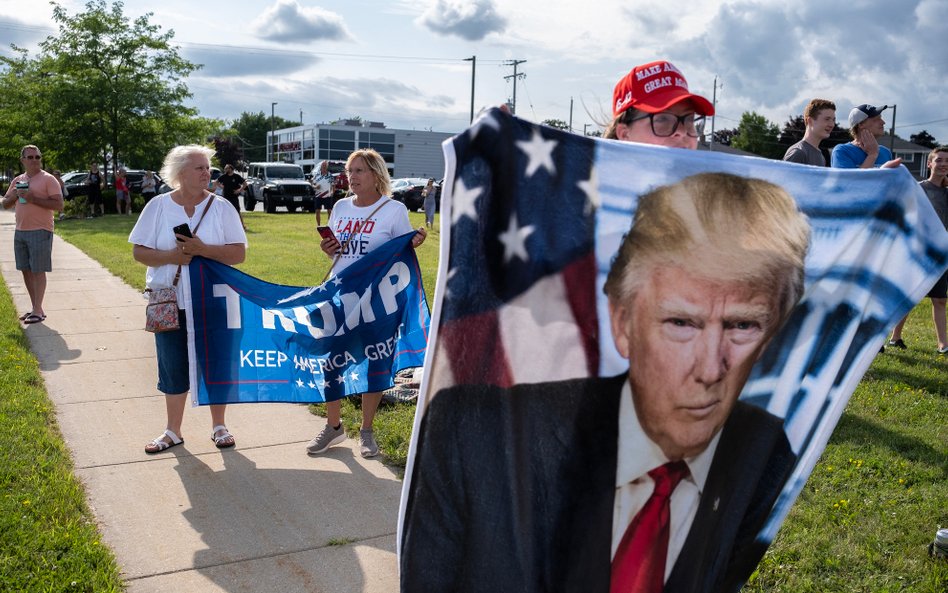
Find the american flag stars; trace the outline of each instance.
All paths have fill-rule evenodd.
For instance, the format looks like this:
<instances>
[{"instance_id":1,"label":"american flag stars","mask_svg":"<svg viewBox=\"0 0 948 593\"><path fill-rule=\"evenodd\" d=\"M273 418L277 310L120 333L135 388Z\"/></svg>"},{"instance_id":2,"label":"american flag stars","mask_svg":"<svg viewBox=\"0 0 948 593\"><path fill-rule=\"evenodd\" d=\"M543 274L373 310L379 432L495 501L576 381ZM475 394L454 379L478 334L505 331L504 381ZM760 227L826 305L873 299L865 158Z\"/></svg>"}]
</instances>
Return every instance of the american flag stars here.
<instances>
[{"instance_id":1,"label":"american flag stars","mask_svg":"<svg viewBox=\"0 0 948 593\"><path fill-rule=\"evenodd\" d=\"M534 127L532 134L531 139L526 141L517 141L515 145L527 155L528 161L525 171L525 178L532 177L541 167L546 168L551 175L556 175L556 168L554 163L552 154L557 145L556 141L543 139L540 127Z\"/></svg>"},{"instance_id":2,"label":"american flag stars","mask_svg":"<svg viewBox=\"0 0 948 593\"><path fill-rule=\"evenodd\" d=\"M513 212L507 230L499 234L498 239L504 244L504 263L508 263L516 257L525 262L529 261L529 255L526 246L526 239L534 232L535 227L531 225L520 227L518 223L516 212Z\"/></svg>"}]
</instances>

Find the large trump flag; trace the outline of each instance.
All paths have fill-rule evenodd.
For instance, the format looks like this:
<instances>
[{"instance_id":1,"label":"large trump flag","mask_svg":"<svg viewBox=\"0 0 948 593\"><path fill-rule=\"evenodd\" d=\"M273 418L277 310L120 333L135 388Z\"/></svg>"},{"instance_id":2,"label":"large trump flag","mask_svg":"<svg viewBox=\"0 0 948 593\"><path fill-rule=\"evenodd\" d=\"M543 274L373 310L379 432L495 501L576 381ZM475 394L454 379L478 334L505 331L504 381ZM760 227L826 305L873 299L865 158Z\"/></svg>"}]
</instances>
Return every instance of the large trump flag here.
<instances>
[{"instance_id":1,"label":"large trump flag","mask_svg":"<svg viewBox=\"0 0 948 593\"><path fill-rule=\"evenodd\" d=\"M326 402L363 392L380 391L392 387L395 374L405 368L422 366L426 349L430 319L417 259L411 244L413 232L389 241L323 284L312 287L281 286L262 281L223 264L197 257L189 264L190 284L188 325L192 401L197 405L260 402Z\"/></svg>"},{"instance_id":2,"label":"large trump flag","mask_svg":"<svg viewBox=\"0 0 948 593\"><path fill-rule=\"evenodd\" d=\"M803 297L760 355L740 393L740 408L751 418L773 418L786 449L778 467L761 467L753 488L769 479L774 492L752 520L749 537L741 524L752 512L731 516L728 495L701 500L694 525L720 521L703 533L689 533L677 559L694 561L687 566L668 566L671 590L727 590L742 585L772 539L821 454L856 385L883 344L887 331L921 299L948 266L948 237L926 197L907 170L843 170L812 167L763 159L591 139L539 126L492 109L465 132L445 142L446 172L442 205L443 235L433 326L404 485L399 533L403 590L489 590L494 585L512 590L594 590L609 583L618 414L590 427L589 417L602 405L598 387L628 373L629 361L616 352L603 285L624 236L628 232L640 198L655 189L710 172L770 181L791 196L810 223L810 240L805 262ZM751 464L755 440L718 433L738 451L731 460L714 458L705 487ZM544 425L554 406L554 395L567 389L567 398L589 397ZM571 503L558 502L568 491L578 493ZM745 488L735 481L732 489L737 498ZM469 434L469 426L485 427L482 434Z\"/></svg>"}]
</instances>

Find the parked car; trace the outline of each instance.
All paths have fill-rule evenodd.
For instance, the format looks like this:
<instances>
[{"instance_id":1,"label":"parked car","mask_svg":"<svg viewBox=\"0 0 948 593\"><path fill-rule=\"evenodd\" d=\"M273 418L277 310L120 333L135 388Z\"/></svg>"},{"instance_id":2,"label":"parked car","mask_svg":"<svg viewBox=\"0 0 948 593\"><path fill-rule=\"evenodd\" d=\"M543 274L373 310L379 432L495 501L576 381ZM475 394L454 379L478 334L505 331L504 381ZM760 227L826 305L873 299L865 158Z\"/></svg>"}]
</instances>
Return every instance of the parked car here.
<instances>
[{"instance_id":1,"label":"parked car","mask_svg":"<svg viewBox=\"0 0 948 593\"><path fill-rule=\"evenodd\" d=\"M304 208L311 212L315 212L315 189L305 178L302 168L296 164L276 162L258 162L249 164L246 180L247 186L244 197L244 207L246 211L253 211L257 202L263 202L265 212L273 214L278 206L285 206L289 212L294 212L299 208Z\"/></svg>"},{"instance_id":2,"label":"parked car","mask_svg":"<svg viewBox=\"0 0 948 593\"><path fill-rule=\"evenodd\" d=\"M63 182L68 194L65 199L71 199L78 196L88 195L88 187L85 182L88 176L88 171L72 171L62 175Z\"/></svg>"},{"instance_id":3,"label":"parked car","mask_svg":"<svg viewBox=\"0 0 948 593\"><path fill-rule=\"evenodd\" d=\"M423 207L424 198L422 192L427 184L428 178L400 178L392 181L392 197L397 200L403 202L409 211L417 211Z\"/></svg>"}]
</instances>

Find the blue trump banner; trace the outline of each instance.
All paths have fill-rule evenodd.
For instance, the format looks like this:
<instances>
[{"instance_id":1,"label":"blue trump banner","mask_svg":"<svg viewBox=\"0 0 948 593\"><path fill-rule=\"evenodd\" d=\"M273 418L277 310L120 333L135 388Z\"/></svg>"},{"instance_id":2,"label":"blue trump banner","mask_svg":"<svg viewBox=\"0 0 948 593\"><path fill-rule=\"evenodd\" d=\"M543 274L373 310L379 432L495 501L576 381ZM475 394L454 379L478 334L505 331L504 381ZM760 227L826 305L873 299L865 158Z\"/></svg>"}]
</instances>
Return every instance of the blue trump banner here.
<instances>
[{"instance_id":1,"label":"blue trump banner","mask_svg":"<svg viewBox=\"0 0 948 593\"><path fill-rule=\"evenodd\" d=\"M432 334L410 450L398 524L402 591L609 591L612 569L658 541L645 527L660 520L643 515L657 496L666 499L661 562L665 591L737 591L752 573L814 467L850 397L893 325L919 302L948 266L948 236L929 201L907 170L836 170L763 159L586 138L526 122L494 109L446 144L442 247Z\"/></svg>"},{"instance_id":2,"label":"blue trump banner","mask_svg":"<svg viewBox=\"0 0 948 593\"><path fill-rule=\"evenodd\" d=\"M414 232L393 239L319 286L307 288L270 284L225 265L197 256L189 266L191 284L188 321L191 389L193 403L202 405L259 402L321 402L337 400L353 394L383 390L392 387L395 373L405 368L422 366L431 322L417 260L411 242Z\"/></svg>"}]
</instances>

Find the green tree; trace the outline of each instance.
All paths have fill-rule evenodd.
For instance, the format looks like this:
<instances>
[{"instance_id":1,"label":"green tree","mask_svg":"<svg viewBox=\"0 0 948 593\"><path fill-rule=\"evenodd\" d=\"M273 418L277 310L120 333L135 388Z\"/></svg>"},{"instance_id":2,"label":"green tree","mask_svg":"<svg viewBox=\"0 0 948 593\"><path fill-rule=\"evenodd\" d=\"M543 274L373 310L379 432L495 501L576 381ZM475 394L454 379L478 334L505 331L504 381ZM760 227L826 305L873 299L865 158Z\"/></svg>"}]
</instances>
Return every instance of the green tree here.
<instances>
[{"instance_id":1,"label":"green tree","mask_svg":"<svg viewBox=\"0 0 948 593\"><path fill-rule=\"evenodd\" d=\"M562 130L569 131L569 125L565 121L557 119L546 119L541 122L541 124L557 129Z\"/></svg>"},{"instance_id":2,"label":"green tree","mask_svg":"<svg viewBox=\"0 0 948 593\"><path fill-rule=\"evenodd\" d=\"M59 4L53 3L53 18L60 30L42 43L35 66L42 83L37 103L44 109L44 142L71 160L70 164L80 166L93 160L111 163L113 168L121 162L136 166L155 167L170 147L180 143L203 142L215 122L195 117L197 111L182 102L192 95L183 81L199 66L182 58L172 44L173 31L162 32L160 26L149 23L151 12L131 20L123 14L124 4L119 1L110 4L105 0L89 0L82 13L70 14Z\"/></svg>"},{"instance_id":3,"label":"green tree","mask_svg":"<svg viewBox=\"0 0 948 593\"><path fill-rule=\"evenodd\" d=\"M21 147L26 144L37 144L43 151L48 162L55 162L55 151L50 150L42 135L42 121L39 110L39 76L34 62L30 60L25 50L14 47L14 57L0 57L0 88L4 88L0 95L0 164L3 174L9 175L21 171L19 160Z\"/></svg>"},{"instance_id":4,"label":"green tree","mask_svg":"<svg viewBox=\"0 0 948 593\"><path fill-rule=\"evenodd\" d=\"M788 120L784 125L779 135L778 142L784 152L792 145L802 140L806 130L804 119L802 114L797 116L788 118Z\"/></svg>"},{"instance_id":5,"label":"green tree","mask_svg":"<svg viewBox=\"0 0 948 593\"><path fill-rule=\"evenodd\" d=\"M930 134L925 129L918 133L910 135L910 141L916 144L930 148L934 148L938 146L938 141Z\"/></svg>"},{"instance_id":6,"label":"green tree","mask_svg":"<svg viewBox=\"0 0 948 593\"><path fill-rule=\"evenodd\" d=\"M731 146L761 156L769 158L781 158L783 154L781 147L778 143L779 129L777 125L772 123L763 116L754 112L744 112L738 126L736 135L731 142Z\"/></svg>"},{"instance_id":7,"label":"green tree","mask_svg":"<svg viewBox=\"0 0 948 593\"><path fill-rule=\"evenodd\" d=\"M256 113L244 112L237 119L233 121L230 127L242 147L244 157L247 162L258 162L266 160L266 139L272 125L275 130L299 125L298 122L285 119L279 116L275 116L271 125L270 115L261 111ZM228 131L222 131L222 135L227 135Z\"/></svg>"}]
</instances>

